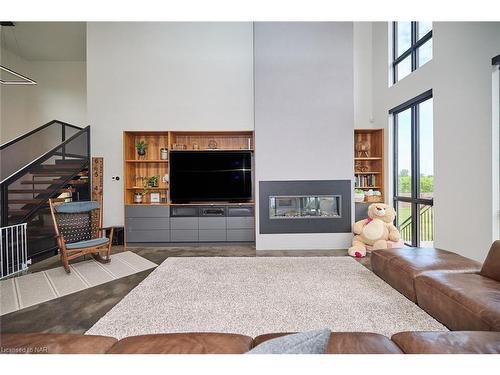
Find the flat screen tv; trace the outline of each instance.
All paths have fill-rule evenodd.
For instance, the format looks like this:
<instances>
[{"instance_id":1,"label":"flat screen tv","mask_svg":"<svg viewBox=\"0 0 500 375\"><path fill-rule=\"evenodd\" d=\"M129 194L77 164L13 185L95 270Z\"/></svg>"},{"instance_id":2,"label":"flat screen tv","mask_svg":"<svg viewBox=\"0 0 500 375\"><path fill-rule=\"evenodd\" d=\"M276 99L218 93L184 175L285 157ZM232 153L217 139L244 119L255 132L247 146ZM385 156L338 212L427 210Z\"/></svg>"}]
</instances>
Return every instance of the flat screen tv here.
<instances>
[{"instance_id":1,"label":"flat screen tv","mask_svg":"<svg viewBox=\"0 0 500 375\"><path fill-rule=\"evenodd\" d=\"M252 155L250 151L171 151L170 156L170 199L174 202L198 202L221 201L247 201L252 199Z\"/></svg>"}]
</instances>

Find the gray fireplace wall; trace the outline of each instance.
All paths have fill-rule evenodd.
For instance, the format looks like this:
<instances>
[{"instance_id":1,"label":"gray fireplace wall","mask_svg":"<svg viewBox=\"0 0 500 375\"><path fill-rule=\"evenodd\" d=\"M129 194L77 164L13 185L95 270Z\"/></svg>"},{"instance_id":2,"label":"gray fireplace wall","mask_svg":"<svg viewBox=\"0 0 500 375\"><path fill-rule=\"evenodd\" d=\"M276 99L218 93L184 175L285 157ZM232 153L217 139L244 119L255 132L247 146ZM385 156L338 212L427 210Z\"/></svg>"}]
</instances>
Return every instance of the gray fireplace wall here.
<instances>
[{"instance_id":1,"label":"gray fireplace wall","mask_svg":"<svg viewBox=\"0 0 500 375\"><path fill-rule=\"evenodd\" d=\"M353 97L353 24L349 22L255 22L254 30L255 146L256 202L260 197L259 181L347 180L351 181L353 177L354 102ZM260 207L256 205L256 249L261 250L286 249L327 249L348 247L352 239L351 230L345 227L345 232L335 233L262 233L260 229ZM354 207L351 201L351 214Z\"/></svg>"},{"instance_id":2,"label":"gray fireplace wall","mask_svg":"<svg viewBox=\"0 0 500 375\"><path fill-rule=\"evenodd\" d=\"M265 234L294 233L343 233L351 231L351 180L303 180L301 181L260 181L259 186L259 211L260 215L259 220L259 234ZM308 195L341 195L340 211L341 217L329 218L325 217L305 218L290 218L270 219L270 196L305 196Z\"/></svg>"}]
</instances>

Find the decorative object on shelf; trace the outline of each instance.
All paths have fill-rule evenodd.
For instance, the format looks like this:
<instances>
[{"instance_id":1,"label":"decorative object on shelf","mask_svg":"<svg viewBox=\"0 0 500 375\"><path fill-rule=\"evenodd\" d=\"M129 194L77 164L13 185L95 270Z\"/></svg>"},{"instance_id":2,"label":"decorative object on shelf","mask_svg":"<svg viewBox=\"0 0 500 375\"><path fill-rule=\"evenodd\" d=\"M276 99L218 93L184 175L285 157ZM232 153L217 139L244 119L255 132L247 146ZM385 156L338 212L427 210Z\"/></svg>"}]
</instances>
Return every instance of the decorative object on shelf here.
<instances>
[{"instance_id":1,"label":"decorative object on shelf","mask_svg":"<svg viewBox=\"0 0 500 375\"><path fill-rule=\"evenodd\" d=\"M212 139L213 140L209 140L208 145L208 149L217 149L217 143L216 141Z\"/></svg>"},{"instance_id":2,"label":"decorative object on shelf","mask_svg":"<svg viewBox=\"0 0 500 375\"><path fill-rule=\"evenodd\" d=\"M158 192L151 192L150 195L150 203L160 203L160 193Z\"/></svg>"},{"instance_id":3,"label":"decorative object on shelf","mask_svg":"<svg viewBox=\"0 0 500 375\"><path fill-rule=\"evenodd\" d=\"M143 193L141 192L135 192L134 195L134 203L138 204L142 203L143 195Z\"/></svg>"},{"instance_id":4,"label":"decorative object on shelf","mask_svg":"<svg viewBox=\"0 0 500 375\"><path fill-rule=\"evenodd\" d=\"M168 160L168 149L166 148L161 148L160 151L160 159L163 160Z\"/></svg>"},{"instance_id":5,"label":"decorative object on shelf","mask_svg":"<svg viewBox=\"0 0 500 375\"><path fill-rule=\"evenodd\" d=\"M359 189L355 189L354 196L354 201L358 203L364 202L365 198L365 194L364 194L363 190Z\"/></svg>"},{"instance_id":6,"label":"decorative object on shelf","mask_svg":"<svg viewBox=\"0 0 500 375\"><path fill-rule=\"evenodd\" d=\"M355 235L352 241L352 246L348 250L349 255L357 258L366 256L367 250L383 249L397 247L402 247L400 233L393 223L396 215L395 209L390 206L382 203L373 203L368 208L368 218L359 221L354 224L353 231Z\"/></svg>"},{"instance_id":7,"label":"decorative object on shelf","mask_svg":"<svg viewBox=\"0 0 500 375\"><path fill-rule=\"evenodd\" d=\"M199 150L200 148L198 143L192 143L192 149L195 150Z\"/></svg>"},{"instance_id":8,"label":"decorative object on shelf","mask_svg":"<svg viewBox=\"0 0 500 375\"><path fill-rule=\"evenodd\" d=\"M147 143L143 140L140 141L136 143L137 154L141 157L145 156L146 154L147 147Z\"/></svg>"},{"instance_id":9,"label":"decorative object on shelf","mask_svg":"<svg viewBox=\"0 0 500 375\"><path fill-rule=\"evenodd\" d=\"M369 168L367 164L361 161L356 161L355 164L355 173L361 173L368 172Z\"/></svg>"},{"instance_id":10,"label":"decorative object on shelf","mask_svg":"<svg viewBox=\"0 0 500 375\"><path fill-rule=\"evenodd\" d=\"M159 185L159 176L151 176L146 178L146 183L147 187L158 187Z\"/></svg>"},{"instance_id":11,"label":"decorative object on shelf","mask_svg":"<svg viewBox=\"0 0 500 375\"><path fill-rule=\"evenodd\" d=\"M383 202L383 198L381 192L377 190L373 191L375 190L370 189L364 193L365 195L365 201L371 203L376 203Z\"/></svg>"},{"instance_id":12,"label":"decorative object on shelf","mask_svg":"<svg viewBox=\"0 0 500 375\"><path fill-rule=\"evenodd\" d=\"M170 175L166 174L162 177L162 181L165 183L168 183L169 181L169 176Z\"/></svg>"},{"instance_id":13,"label":"decorative object on shelf","mask_svg":"<svg viewBox=\"0 0 500 375\"><path fill-rule=\"evenodd\" d=\"M370 142L366 141L367 140L363 140L356 143L355 148L358 157L369 157L370 146Z\"/></svg>"},{"instance_id":14,"label":"decorative object on shelf","mask_svg":"<svg viewBox=\"0 0 500 375\"><path fill-rule=\"evenodd\" d=\"M173 147L174 150L186 150L187 148L188 147L184 144L176 143L174 143L172 147Z\"/></svg>"}]
</instances>

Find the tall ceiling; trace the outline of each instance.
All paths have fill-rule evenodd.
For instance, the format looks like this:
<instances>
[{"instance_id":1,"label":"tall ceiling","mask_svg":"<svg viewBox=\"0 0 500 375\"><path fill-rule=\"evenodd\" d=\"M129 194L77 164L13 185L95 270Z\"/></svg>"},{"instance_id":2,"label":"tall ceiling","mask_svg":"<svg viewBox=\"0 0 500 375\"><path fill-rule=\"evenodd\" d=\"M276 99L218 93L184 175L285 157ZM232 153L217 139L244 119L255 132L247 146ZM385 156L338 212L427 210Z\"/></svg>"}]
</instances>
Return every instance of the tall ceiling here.
<instances>
[{"instance_id":1,"label":"tall ceiling","mask_svg":"<svg viewBox=\"0 0 500 375\"><path fill-rule=\"evenodd\" d=\"M2 47L18 55L27 60L36 61L86 61L86 22L14 22L15 26L12 27L6 26L1 27L1 35Z\"/></svg>"}]
</instances>

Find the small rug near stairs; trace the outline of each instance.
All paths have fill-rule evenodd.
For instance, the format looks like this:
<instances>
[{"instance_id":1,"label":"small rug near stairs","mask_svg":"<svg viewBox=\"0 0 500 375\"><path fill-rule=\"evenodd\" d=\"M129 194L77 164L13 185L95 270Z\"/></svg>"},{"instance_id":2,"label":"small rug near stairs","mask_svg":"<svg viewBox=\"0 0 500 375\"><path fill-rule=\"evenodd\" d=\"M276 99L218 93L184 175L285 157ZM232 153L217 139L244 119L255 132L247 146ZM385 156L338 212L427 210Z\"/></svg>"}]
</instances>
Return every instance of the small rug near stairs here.
<instances>
[{"instance_id":1,"label":"small rug near stairs","mask_svg":"<svg viewBox=\"0 0 500 375\"><path fill-rule=\"evenodd\" d=\"M156 267L156 264L130 251L112 254L110 263L102 264L93 259L71 264L71 273L67 274L62 266L45 271L29 274L0 281L0 315L2 315L76 292Z\"/></svg>"}]
</instances>

